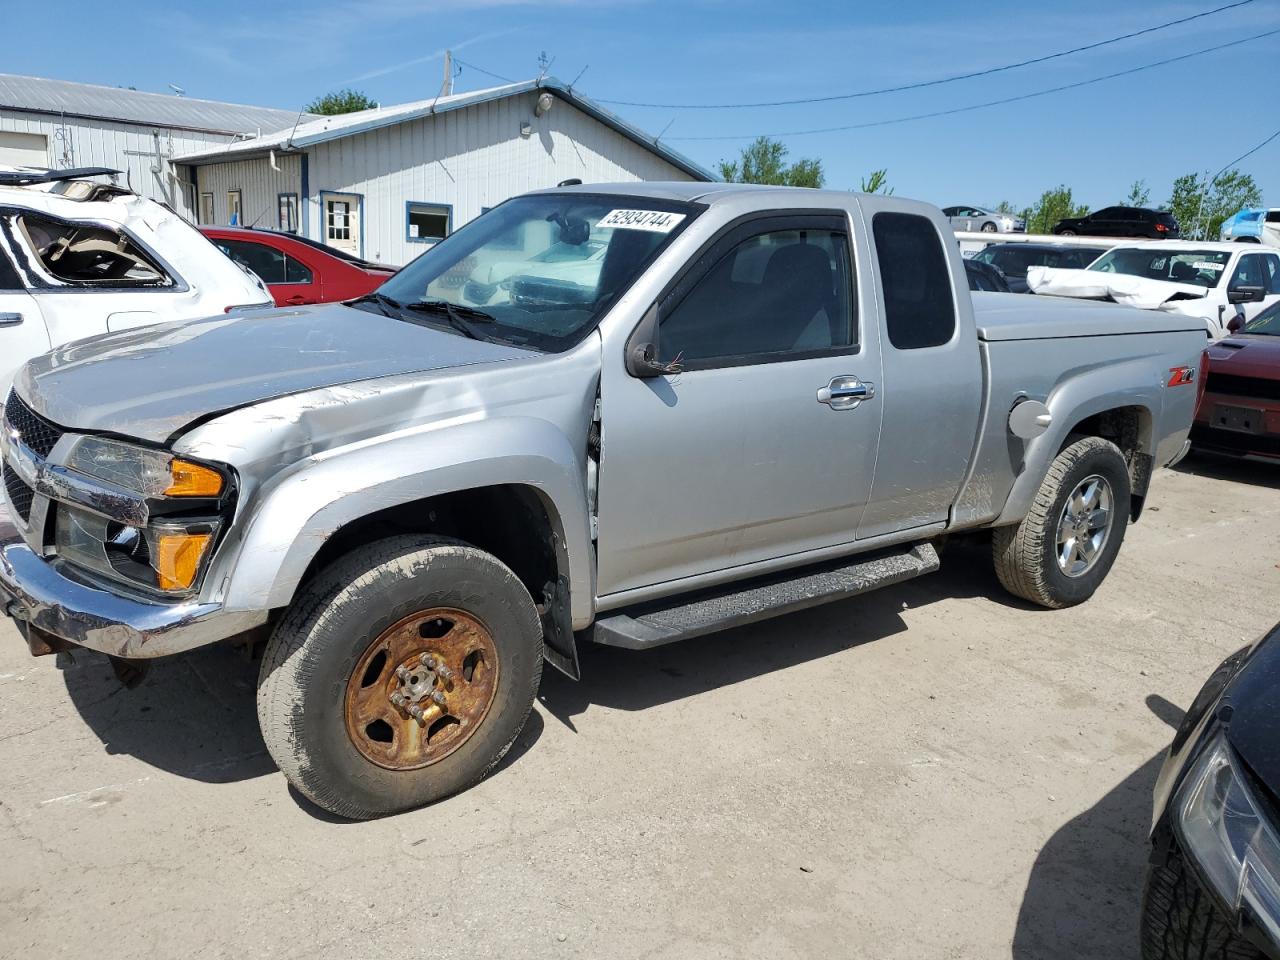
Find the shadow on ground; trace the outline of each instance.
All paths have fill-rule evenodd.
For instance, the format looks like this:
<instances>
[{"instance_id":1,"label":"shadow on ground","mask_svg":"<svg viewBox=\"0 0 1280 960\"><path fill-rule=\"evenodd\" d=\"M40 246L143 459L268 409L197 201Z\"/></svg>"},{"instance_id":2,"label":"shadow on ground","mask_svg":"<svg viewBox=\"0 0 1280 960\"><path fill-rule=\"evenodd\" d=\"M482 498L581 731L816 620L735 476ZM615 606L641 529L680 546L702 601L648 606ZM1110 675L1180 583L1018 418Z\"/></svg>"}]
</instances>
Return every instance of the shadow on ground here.
<instances>
[{"instance_id":1,"label":"shadow on ground","mask_svg":"<svg viewBox=\"0 0 1280 960\"><path fill-rule=\"evenodd\" d=\"M871 641L886 641L907 628L900 615L904 606L916 608L954 597L985 597L1004 605L1028 607L1002 590L991 567L989 543L953 543L944 554L941 572L859 597L719 633L640 651L586 644L580 646L582 681L573 682L552 668L545 669L538 700L545 709L572 730L574 718L592 703L620 710L639 711L817 659Z\"/></svg>"},{"instance_id":2,"label":"shadow on ground","mask_svg":"<svg viewBox=\"0 0 1280 960\"><path fill-rule=\"evenodd\" d=\"M1205 453L1194 450L1185 459L1172 468L1177 472L1263 487L1280 488L1280 462L1272 463L1246 460Z\"/></svg>"},{"instance_id":3,"label":"shadow on ground","mask_svg":"<svg viewBox=\"0 0 1280 960\"><path fill-rule=\"evenodd\" d=\"M1096 804L1058 829L1042 849L1032 868L1017 921L1012 950L1013 960L1124 960L1139 957L1140 902L1146 873L1153 788L1165 755L1160 752L1127 777ZM1171 729L1171 735L1181 718L1181 710L1161 697L1149 696L1146 703Z\"/></svg>"},{"instance_id":4,"label":"shadow on ground","mask_svg":"<svg viewBox=\"0 0 1280 960\"><path fill-rule=\"evenodd\" d=\"M987 545L955 544L948 552L939 573L851 600L646 652L582 645L583 680L575 683L547 666L538 698L546 710L567 726L592 703L635 712L823 657L862 643L889 639L906 629L900 615L904 605L919 607L950 597L985 596L1011 605L1019 603L1003 593L992 572ZM67 690L79 713L109 753L130 754L155 767L180 776L212 783L234 782L273 773L276 768L266 751L256 722L255 690L259 664L232 647L214 646L153 662L143 684L130 691L119 685L105 656L79 651L72 661L59 657ZM498 769L503 770L534 745L542 731L542 718L535 713Z\"/></svg>"}]
</instances>

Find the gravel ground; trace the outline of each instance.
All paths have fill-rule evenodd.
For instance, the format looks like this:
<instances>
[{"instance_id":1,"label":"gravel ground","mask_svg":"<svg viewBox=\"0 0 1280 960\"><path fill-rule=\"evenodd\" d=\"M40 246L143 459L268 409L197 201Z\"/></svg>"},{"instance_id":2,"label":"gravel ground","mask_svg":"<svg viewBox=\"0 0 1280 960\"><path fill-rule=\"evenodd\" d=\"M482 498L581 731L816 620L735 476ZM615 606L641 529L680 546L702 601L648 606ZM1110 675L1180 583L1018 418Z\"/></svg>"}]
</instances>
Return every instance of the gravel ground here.
<instances>
[{"instance_id":1,"label":"gravel ground","mask_svg":"<svg viewBox=\"0 0 1280 960\"><path fill-rule=\"evenodd\" d=\"M1061 613L1033 609L1002 594L984 551L968 545L947 551L941 573L858 599L647 653L588 648L579 685L549 672L530 723L500 771L474 790L428 809L371 823L336 823L290 792L264 751L252 708L256 664L219 647L157 665L141 689L123 691L100 656L32 660L9 622L0 626L0 949L5 957L418 957L686 958L719 957L1136 958L1137 916L1152 784L1173 725L1215 664L1280 617L1280 469L1199 459L1156 477L1147 515L1131 532L1108 582L1089 604Z\"/></svg>"}]
</instances>

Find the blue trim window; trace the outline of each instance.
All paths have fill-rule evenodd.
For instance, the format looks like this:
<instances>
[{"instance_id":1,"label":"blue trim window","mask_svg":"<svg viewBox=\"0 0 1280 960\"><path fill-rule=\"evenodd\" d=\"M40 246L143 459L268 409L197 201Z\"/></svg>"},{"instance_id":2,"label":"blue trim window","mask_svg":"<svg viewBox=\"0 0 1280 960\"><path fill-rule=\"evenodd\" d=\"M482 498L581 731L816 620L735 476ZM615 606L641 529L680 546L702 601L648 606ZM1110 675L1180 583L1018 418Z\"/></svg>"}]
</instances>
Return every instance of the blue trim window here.
<instances>
[{"instance_id":1,"label":"blue trim window","mask_svg":"<svg viewBox=\"0 0 1280 960\"><path fill-rule=\"evenodd\" d=\"M228 224L232 226L243 226L242 191L238 189L227 191Z\"/></svg>"},{"instance_id":2,"label":"blue trim window","mask_svg":"<svg viewBox=\"0 0 1280 960\"><path fill-rule=\"evenodd\" d=\"M451 232L453 208L450 204L407 201L406 206L406 241L413 243L435 243L447 236Z\"/></svg>"},{"instance_id":3,"label":"blue trim window","mask_svg":"<svg viewBox=\"0 0 1280 960\"><path fill-rule=\"evenodd\" d=\"M216 216L214 208L214 194L211 192L205 192L200 194L199 223L202 225L211 225L216 224Z\"/></svg>"},{"instance_id":4,"label":"blue trim window","mask_svg":"<svg viewBox=\"0 0 1280 960\"><path fill-rule=\"evenodd\" d=\"M298 229L298 214L299 198L297 193L281 193L277 195L278 205L278 229L284 232L296 233Z\"/></svg>"}]
</instances>

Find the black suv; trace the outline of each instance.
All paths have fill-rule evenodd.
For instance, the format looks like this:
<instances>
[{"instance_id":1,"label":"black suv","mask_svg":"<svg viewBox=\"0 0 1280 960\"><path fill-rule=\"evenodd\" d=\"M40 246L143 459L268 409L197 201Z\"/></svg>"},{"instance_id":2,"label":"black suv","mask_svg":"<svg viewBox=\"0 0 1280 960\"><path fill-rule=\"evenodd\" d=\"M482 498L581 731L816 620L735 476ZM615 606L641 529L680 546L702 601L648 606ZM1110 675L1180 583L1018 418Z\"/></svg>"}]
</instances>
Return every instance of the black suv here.
<instances>
[{"instance_id":1,"label":"black suv","mask_svg":"<svg viewBox=\"0 0 1280 960\"><path fill-rule=\"evenodd\" d=\"M1102 209L1080 218L1070 218L1059 221L1053 228L1053 234L1067 236L1078 235L1146 238L1153 239L1174 239L1179 237L1179 224L1171 213L1136 207L1113 206Z\"/></svg>"}]
</instances>

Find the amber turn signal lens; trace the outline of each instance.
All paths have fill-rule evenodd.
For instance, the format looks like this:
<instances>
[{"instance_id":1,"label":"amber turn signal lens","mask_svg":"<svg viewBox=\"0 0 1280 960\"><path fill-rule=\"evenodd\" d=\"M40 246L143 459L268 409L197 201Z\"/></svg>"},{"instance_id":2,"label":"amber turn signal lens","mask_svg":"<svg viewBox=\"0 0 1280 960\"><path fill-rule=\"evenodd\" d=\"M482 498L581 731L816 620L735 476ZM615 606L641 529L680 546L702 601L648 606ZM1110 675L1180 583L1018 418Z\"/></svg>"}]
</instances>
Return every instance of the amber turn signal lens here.
<instances>
[{"instance_id":1,"label":"amber turn signal lens","mask_svg":"<svg viewBox=\"0 0 1280 960\"><path fill-rule=\"evenodd\" d=\"M223 479L217 471L202 465L175 458L170 462L171 483L164 492L164 496L181 497L216 497L222 492Z\"/></svg>"},{"instance_id":2,"label":"amber turn signal lens","mask_svg":"<svg viewBox=\"0 0 1280 960\"><path fill-rule=\"evenodd\" d=\"M158 586L164 590L188 589L194 582L204 553L212 538L212 533L189 534L185 533L165 534L157 538L157 548L154 563Z\"/></svg>"}]
</instances>

